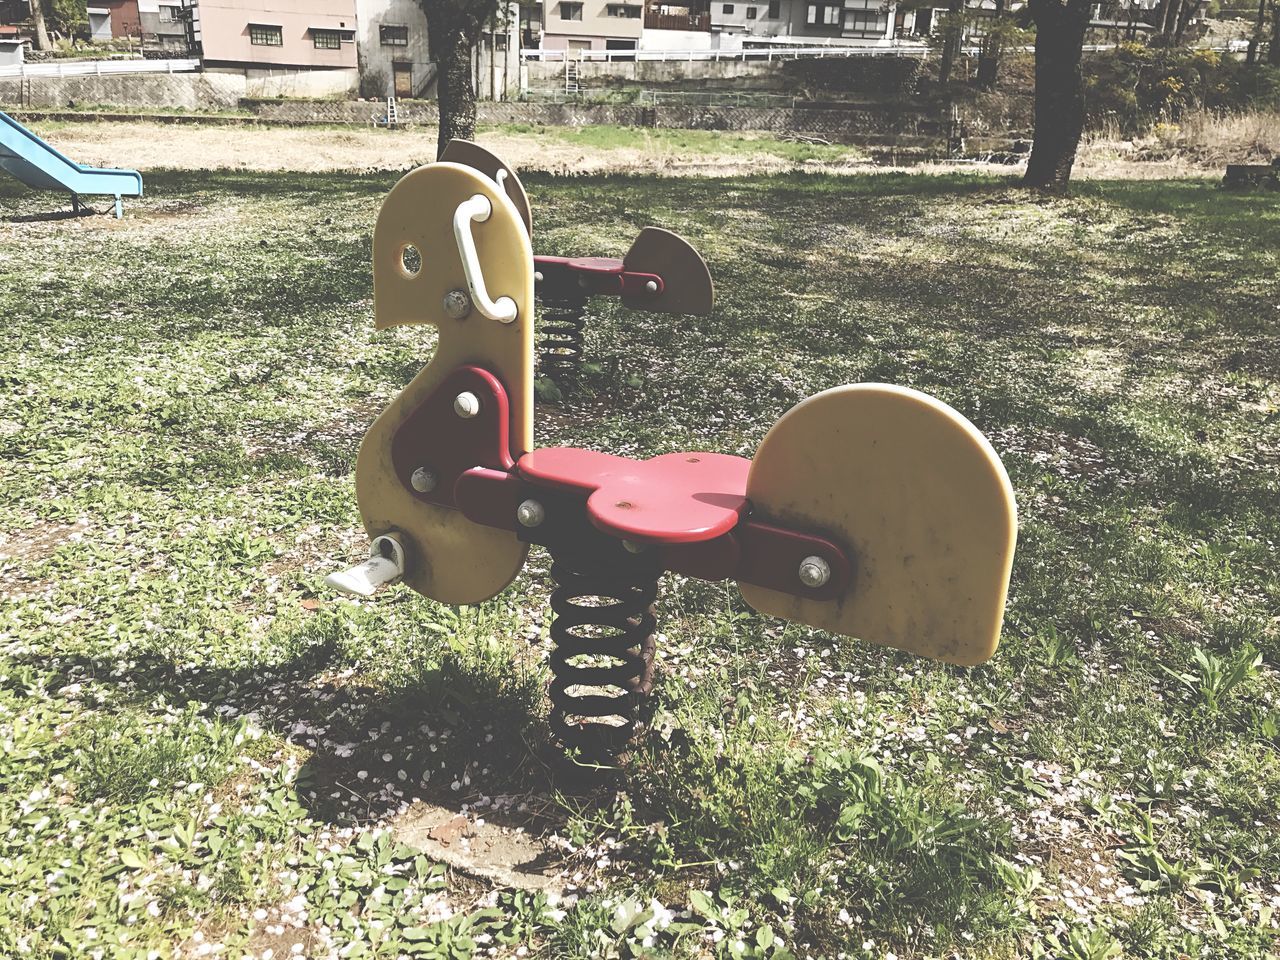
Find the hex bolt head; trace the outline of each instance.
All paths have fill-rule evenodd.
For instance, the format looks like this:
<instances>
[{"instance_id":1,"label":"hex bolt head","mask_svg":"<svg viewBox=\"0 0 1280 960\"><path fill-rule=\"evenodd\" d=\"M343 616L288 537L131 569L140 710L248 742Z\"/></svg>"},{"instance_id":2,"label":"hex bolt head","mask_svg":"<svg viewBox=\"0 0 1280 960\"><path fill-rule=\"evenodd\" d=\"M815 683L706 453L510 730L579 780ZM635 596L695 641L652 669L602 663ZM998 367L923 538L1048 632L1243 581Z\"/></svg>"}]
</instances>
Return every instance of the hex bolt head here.
<instances>
[{"instance_id":1,"label":"hex bolt head","mask_svg":"<svg viewBox=\"0 0 1280 960\"><path fill-rule=\"evenodd\" d=\"M454 401L454 410L458 416L465 419L475 417L480 411L481 404L479 398L473 393L466 391L457 395Z\"/></svg>"},{"instance_id":2,"label":"hex bolt head","mask_svg":"<svg viewBox=\"0 0 1280 960\"><path fill-rule=\"evenodd\" d=\"M447 292L443 299L443 308L446 314L454 319L461 320L470 314L472 307L471 299L466 292L460 289L455 289Z\"/></svg>"},{"instance_id":3,"label":"hex bolt head","mask_svg":"<svg viewBox=\"0 0 1280 960\"><path fill-rule=\"evenodd\" d=\"M801 561L798 573L799 578L806 587L817 588L824 586L830 580L831 572L830 565L823 558L816 556L810 556Z\"/></svg>"},{"instance_id":4,"label":"hex bolt head","mask_svg":"<svg viewBox=\"0 0 1280 960\"><path fill-rule=\"evenodd\" d=\"M645 289L651 294L656 294L658 291L658 285L656 281L650 280L645 285Z\"/></svg>"},{"instance_id":5,"label":"hex bolt head","mask_svg":"<svg viewBox=\"0 0 1280 960\"><path fill-rule=\"evenodd\" d=\"M412 486L414 490L420 493L430 493L436 488L438 481L437 475L432 471L425 467L418 467L412 472L410 480Z\"/></svg>"},{"instance_id":6,"label":"hex bolt head","mask_svg":"<svg viewBox=\"0 0 1280 960\"><path fill-rule=\"evenodd\" d=\"M517 507L516 516L518 521L523 527L532 528L541 525L545 519L545 509L541 503L533 499L526 499Z\"/></svg>"}]
</instances>

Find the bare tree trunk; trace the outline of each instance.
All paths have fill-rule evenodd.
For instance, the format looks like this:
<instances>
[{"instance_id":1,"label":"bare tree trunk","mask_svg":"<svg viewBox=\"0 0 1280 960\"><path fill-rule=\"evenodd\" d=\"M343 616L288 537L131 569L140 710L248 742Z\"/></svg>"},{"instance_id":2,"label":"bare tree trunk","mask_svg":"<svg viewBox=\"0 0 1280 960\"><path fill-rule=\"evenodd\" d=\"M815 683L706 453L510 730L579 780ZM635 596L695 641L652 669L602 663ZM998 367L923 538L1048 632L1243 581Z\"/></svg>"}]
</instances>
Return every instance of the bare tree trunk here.
<instances>
[{"instance_id":1,"label":"bare tree trunk","mask_svg":"<svg viewBox=\"0 0 1280 960\"><path fill-rule=\"evenodd\" d=\"M437 65L437 93L439 112L438 153L453 139L474 139L477 118L476 91L480 84L478 60L475 51L485 24L491 20L500 25L513 8L509 0L420 0L427 20L430 55Z\"/></svg>"},{"instance_id":2,"label":"bare tree trunk","mask_svg":"<svg viewBox=\"0 0 1280 960\"><path fill-rule=\"evenodd\" d=\"M1035 65L1034 142L1024 181L1025 185L1038 188L1057 189L1065 188L1069 181L1085 119L1084 91L1081 64L1083 41L1089 22L1091 5L1085 0L1029 0L1029 10L1036 26Z\"/></svg>"},{"instance_id":3,"label":"bare tree trunk","mask_svg":"<svg viewBox=\"0 0 1280 960\"><path fill-rule=\"evenodd\" d=\"M439 115L438 156L451 139L474 139L476 122L476 96L472 73L473 41L461 26L451 23L447 17L438 17L439 23L429 23L429 42L438 65L437 88Z\"/></svg>"},{"instance_id":4,"label":"bare tree trunk","mask_svg":"<svg viewBox=\"0 0 1280 960\"><path fill-rule=\"evenodd\" d=\"M1194 17L1199 5L1193 0L1184 0L1180 7L1176 25L1176 31L1173 38L1175 44L1181 44L1187 28Z\"/></svg>"},{"instance_id":5,"label":"bare tree trunk","mask_svg":"<svg viewBox=\"0 0 1280 960\"><path fill-rule=\"evenodd\" d=\"M997 82L1002 48L1004 40L1000 32L1007 0L996 0L994 16L983 42L977 73L977 86L987 89L993 89Z\"/></svg>"},{"instance_id":6,"label":"bare tree trunk","mask_svg":"<svg viewBox=\"0 0 1280 960\"><path fill-rule=\"evenodd\" d=\"M1267 61L1270 66L1280 67L1280 3L1273 0L1271 13L1272 17L1272 29L1269 44Z\"/></svg>"},{"instance_id":7,"label":"bare tree trunk","mask_svg":"<svg viewBox=\"0 0 1280 960\"><path fill-rule=\"evenodd\" d=\"M440 58L439 108L440 116L438 146L440 153L451 139L474 139L476 123L476 96L471 74L472 46L459 33L456 39L449 38Z\"/></svg>"},{"instance_id":8,"label":"bare tree trunk","mask_svg":"<svg viewBox=\"0 0 1280 960\"><path fill-rule=\"evenodd\" d=\"M35 31L35 48L43 51L51 49L51 43L47 28L43 6L44 0L29 0Z\"/></svg>"},{"instance_id":9,"label":"bare tree trunk","mask_svg":"<svg viewBox=\"0 0 1280 960\"><path fill-rule=\"evenodd\" d=\"M961 18L965 0L948 0L948 14L944 30L939 73L939 86L946 87L949 83L955 60L960 48L963 29Z\"/></svg>"},{"instance_id":10,"label":"bare tree trunk","mask_svg":"<svg viewBox=\"0 0 1280 960\"><path fill-rule=\"evenodd\" d=\"M1255 64L1259 57L1259 50L1264 33L1265 20L1267 0L1259 0L1258 11L1254 31L1249 41L1246 58L1246 63L1250 65Z\"/></svg>"},{"instance_id":11,"label":"bare tree trunk","mask_svg":"<svg viewBox=\"0 0 1280 960\"><path fill-rule=\"evenodd\" d=\"M1185 0L1168 0L1165 7L1161 22L1161 34L1167 42L1172 41L1177 31L1177 25L1181 18L1181 13Z\"/></svg>"}]
</instances>

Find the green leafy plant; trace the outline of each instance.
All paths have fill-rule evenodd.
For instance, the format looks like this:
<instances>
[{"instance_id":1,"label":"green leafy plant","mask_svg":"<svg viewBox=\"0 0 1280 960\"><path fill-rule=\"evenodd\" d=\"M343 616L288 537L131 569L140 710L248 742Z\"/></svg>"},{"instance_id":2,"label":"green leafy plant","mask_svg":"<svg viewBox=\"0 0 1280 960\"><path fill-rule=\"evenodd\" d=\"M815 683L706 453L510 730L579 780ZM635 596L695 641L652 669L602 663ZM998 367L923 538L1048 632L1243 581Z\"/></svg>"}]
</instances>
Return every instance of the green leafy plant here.
<instances>
[{"instance_id":1,"label":"green leafy plant","mask_svg":"<svg viewBox=\"0 0 1280 960\"><path fill-rule=\"evenodd\" d=\"M1231 657L1221 657L1198 646L1193 652L1194 672L1178 672L1161 665L1166 673L1196 695L1207 710L1213 713L1218 711L1223 700L1236 688L1257 676L1262 662L1262 656L1254 647L1246 646Z\"/></svg>"},{"instance_id":2,"label":"green leafy plant","mask_svg":"<svg viewBox=\"0 0 1280 960\"><path fill-rule=\"evenodd\" d=\"M1123 946L1106 931L1100 928L1087 928L1073 927L1063 938L1055 933L1048 934L1042 942L1038 943L1033 951L1033 958L1047 960L1110 960L1123 956Z\"/></svg>"}]
</instances>

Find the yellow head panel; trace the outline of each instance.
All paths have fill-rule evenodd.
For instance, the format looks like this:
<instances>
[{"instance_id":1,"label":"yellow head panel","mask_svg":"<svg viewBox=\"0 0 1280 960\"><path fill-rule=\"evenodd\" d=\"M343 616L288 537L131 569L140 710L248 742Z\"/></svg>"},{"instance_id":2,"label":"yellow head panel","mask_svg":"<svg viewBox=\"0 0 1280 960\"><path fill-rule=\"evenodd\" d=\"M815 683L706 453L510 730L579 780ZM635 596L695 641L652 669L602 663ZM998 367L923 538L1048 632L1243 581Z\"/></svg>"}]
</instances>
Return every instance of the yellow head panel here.
<instances>
[{"instance_id":1,"label":"yellow head panel","mask_svg":"<svg viewBox=\"0 0 1280 960\"><path fill-rule=\"evenodd\" d=\"M835 600L816 601L744 584L742 597L760 612L956 664L972 665L989 659L998 644L1016 539L1016 509L1009 477L989 442L967 419L940 401L910 389L875 383L829 389L795 406L768 432L753 461L746 488L754 517L831 536L850 549L854 577L847 591Z\"/></svg>"},{"instance_id":2,"label":"yellow head panel","mask_svg":"<svg viewBox=\"0 0 1280 960\"><path fill-rule=\"evenodd\" d=\"M399 483L392 462L392 438L405 420L447 375L466 363L484 367L502 380L510 402L512 456L518 457L533 445L533 256L529 236L512 201L492 181L471 168L451 163L436 163L415 170L401 179L385 199L375 227L373 256L376 328L409 323L431 323L439 329L438 347L427 365L372 424L361 446L356 467L357 498L365 526L371 536L397 532L408 556L404 580L415 590L444 604L477 603L500 592L521 570L528 548L511 533L471 523L459 511L421 502ZM460 205L479 193L490 200L491 216L470 226L485 283L492 298L509 297L516 303L517 318L509 324L485 317L475 308L462 320L445 313L445 295L469 289L454 231L454 213ZM421 257L421 268L412 275L403 262L406 248L411 246Z\"/></svg>"}]
</instances>

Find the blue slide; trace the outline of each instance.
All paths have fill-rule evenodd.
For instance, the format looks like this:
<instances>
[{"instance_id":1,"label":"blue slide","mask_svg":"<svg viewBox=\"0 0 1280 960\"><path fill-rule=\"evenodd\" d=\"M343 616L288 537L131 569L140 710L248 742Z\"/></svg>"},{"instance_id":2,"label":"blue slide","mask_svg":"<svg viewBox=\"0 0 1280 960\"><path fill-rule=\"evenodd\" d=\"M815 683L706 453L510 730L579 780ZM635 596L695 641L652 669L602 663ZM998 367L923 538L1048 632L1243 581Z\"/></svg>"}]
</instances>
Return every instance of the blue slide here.
<instances>
[{"instance_id":1,"label":"blue slide","mask_svg":"<svg viewBox=\"0 0 1280 960\"><path fill-rule=\"evenodd\" d=\"M80 195L106 195L115 197L115 211L117 218L122 215L122 196L142 196L143 188L141 175L135 171L94 168L80 165L65 156L6 114L0 111L0 168L31 188L70 192L77 210Z\"/></svg>"}]
</instances>

